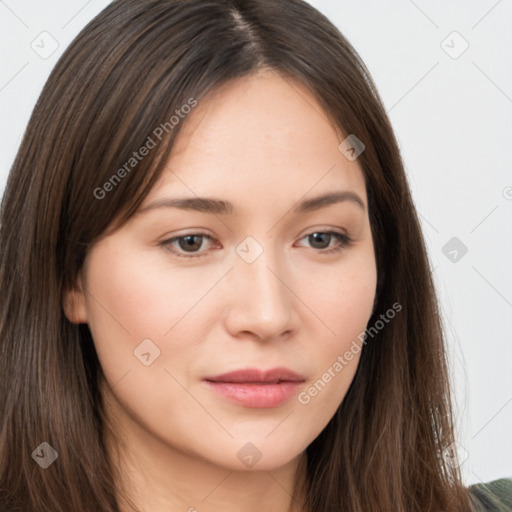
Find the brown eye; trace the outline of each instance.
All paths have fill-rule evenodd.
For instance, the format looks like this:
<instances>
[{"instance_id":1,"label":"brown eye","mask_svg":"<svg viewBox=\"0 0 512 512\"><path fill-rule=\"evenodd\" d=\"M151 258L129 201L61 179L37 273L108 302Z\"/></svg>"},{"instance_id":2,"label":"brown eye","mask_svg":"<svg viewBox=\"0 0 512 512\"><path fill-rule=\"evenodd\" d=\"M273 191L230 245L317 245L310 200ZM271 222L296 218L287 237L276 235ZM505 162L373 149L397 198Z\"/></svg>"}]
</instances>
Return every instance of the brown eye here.
<instances>
[{"instance_id":1,"label":"brown eye","mask_svg":"<svg viewBox=\"0 0 512 512\"><path fill-rule=\"evenodd\" d=\"M200 251L204 244L203 243L205 239L212 241L212 239L209 235L198 233L192 233L171 238L162 242L160 245L180 257L200 257L206 254L207 250Z\"/></svg>"},{"instance_id":2,"label":"brown eye","mask_svg":"<svg viewBox=\"0 0 512 512\"><path fill-rule=\"evenodd\" d=\"M178 238L178 246L182 249L188 252L194 252L202 247L203 237L202 235L188 235L183 237Z\"/></svg>"}]
</instances>

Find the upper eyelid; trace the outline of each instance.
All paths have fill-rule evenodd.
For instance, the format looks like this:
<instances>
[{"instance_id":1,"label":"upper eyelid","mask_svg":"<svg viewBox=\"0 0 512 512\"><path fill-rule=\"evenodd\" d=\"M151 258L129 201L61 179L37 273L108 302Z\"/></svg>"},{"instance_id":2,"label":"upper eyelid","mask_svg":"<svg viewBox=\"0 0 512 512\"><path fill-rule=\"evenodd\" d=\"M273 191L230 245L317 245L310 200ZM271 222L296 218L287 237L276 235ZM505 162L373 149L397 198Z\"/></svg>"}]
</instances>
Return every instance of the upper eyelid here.
<instances>
[{"instance_id":1,"label":"upper eyelid","mask_svg":"<svg viewBox=\"0 0 512 512\"><path fill-rule=\"evenodd\" d=\"M174 241L178 239L184 238L188 236L202 236L208 238L213 241L218 241L218 239L208 233L202 232L200 230L196 231L189 231L179 235L175 235L171 237L163 239L162 243ZM307 232L299 237L298 239L302 239L315 233L326 233L337 234L345 236L348 238L351 238L345 229L340 232L333 228L318 228Z\"/></svg>"}]
</instances>

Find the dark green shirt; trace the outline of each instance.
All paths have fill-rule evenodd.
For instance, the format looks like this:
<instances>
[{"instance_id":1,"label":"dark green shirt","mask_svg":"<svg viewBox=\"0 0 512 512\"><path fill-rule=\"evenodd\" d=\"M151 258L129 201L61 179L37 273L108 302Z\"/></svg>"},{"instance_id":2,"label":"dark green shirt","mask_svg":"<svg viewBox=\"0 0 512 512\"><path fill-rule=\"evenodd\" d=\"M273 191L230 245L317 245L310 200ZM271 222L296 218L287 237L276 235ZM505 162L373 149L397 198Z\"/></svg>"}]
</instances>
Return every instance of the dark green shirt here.
<instances>
[{"instance_id":1,"label":"dark green shirt","mask_svg":"<svg viewBox=\"0 0 512 512\"><path fill-rule=\"evenodd\" d=\"M490 482L471 485L469 487L479 506L481 511L490 512L512 512L512 478L504 478Z\"/></svg>"}]
</instances>

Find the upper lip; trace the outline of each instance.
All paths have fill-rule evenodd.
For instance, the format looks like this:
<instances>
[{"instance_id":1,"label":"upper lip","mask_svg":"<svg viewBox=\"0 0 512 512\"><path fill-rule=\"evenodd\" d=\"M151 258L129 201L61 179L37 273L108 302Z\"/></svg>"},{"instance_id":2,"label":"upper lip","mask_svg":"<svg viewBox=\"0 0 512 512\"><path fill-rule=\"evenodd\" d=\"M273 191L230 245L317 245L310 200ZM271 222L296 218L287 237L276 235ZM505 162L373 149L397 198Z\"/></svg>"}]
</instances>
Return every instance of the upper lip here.
<instances>
[{"instance_id":1,"label":"upper lip","mask_svg":"<svg viewBox=\"0 0 512 512\"><path fill-rule=\"evenodd\" d=\"M256 368L241 369L210 377L206 377L204 380L215 382L238 383L277 383L282 381L295 382L302 382L305 380L303 376L298 374L287 368L283 367L280 367L267 370L255 369Z\"/></svg>"}]
</instances>

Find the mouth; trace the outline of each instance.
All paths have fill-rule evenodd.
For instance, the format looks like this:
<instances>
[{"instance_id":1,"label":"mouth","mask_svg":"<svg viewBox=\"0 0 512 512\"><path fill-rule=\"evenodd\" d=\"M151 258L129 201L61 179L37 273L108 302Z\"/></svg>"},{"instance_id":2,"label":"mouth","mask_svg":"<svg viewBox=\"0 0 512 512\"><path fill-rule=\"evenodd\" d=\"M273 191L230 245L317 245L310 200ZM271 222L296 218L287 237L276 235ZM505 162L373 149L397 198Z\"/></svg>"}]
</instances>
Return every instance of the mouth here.
<instances>
[{"instance_id":1,"label":"mouth","mask_svg":"<svg viewBox=\"0 0 512 512\"><path fill-rule=\"evenodd\" d=\"M305 381L304 377L284 367L268 370L250 369L238 370L210 377L203 379L212 391L230 401L249 408L268 408L277 407L283 404L296 394Z\"/></svg>"}]
</instances>

